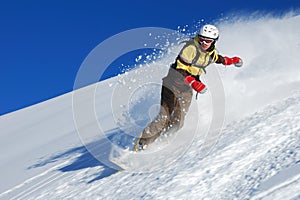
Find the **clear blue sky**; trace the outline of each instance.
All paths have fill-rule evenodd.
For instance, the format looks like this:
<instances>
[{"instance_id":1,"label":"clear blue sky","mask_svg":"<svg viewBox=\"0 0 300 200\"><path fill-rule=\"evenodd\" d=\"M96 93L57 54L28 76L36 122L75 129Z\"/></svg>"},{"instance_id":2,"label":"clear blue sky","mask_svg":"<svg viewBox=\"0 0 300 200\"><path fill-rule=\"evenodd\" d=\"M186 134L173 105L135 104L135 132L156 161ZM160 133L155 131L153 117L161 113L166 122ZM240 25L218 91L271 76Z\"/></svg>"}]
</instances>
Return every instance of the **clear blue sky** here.
<instances>
[{"instance_id":1,"label":"clear blue sky","mask_svg":"<svg viewBox=\"0 0 300 200\"><path fill-rule=\"evenodd\" d=\"M288 11L300 8L300 0L264 0L242 1L238 0L218 1L196 1L158 0L144 1L140 0L116 1L85 1L81 0L75 1L68 0L40 1L12 1L0 2L0 64L1 68L0 79L1 96L0 101L0 115L14 111L63 94L72 91L76 74L81 64L90 51L100 43L111 36L129 29L148 26L175 29L179 26L192 25L203 18L207 22L217 19L232 12L249 13L256 11L271 12L280 15ZM112 72L111 77L117 73Z\"/></svg>"}]
</instances>

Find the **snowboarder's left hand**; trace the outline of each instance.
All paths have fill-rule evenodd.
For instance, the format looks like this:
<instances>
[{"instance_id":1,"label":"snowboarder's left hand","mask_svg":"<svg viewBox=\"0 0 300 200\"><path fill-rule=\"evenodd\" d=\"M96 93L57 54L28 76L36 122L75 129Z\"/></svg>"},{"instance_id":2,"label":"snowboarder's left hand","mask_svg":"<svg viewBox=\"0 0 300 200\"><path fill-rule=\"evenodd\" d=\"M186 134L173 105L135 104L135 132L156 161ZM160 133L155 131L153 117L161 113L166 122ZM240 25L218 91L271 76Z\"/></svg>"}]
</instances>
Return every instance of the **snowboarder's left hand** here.
<instances>
[{"instance_id":1,"label":"snowboarder's left hand","mask_svg":"<svg viewBox=\"0 0 300 200\"><path fill-rule=\"evenodd\" d=\"M225 65L229 65L234 64L236 68L237 67L242 67L243 63L242 59L238 57L233 57L231 58L224 56L224 60L222 64Z\"/></svg>"}]
</instances>

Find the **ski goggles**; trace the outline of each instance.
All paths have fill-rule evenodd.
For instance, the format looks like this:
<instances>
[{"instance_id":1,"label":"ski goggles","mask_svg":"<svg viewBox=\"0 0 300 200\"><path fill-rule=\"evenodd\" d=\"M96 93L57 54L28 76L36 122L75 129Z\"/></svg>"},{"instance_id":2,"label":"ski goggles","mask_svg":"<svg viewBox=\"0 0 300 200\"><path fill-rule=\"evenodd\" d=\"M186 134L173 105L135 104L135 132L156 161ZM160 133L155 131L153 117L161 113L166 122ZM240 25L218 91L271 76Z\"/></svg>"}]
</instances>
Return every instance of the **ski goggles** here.
<instances>
[{"instance_id":1,"label":"ski goggles","mask_svg":"<svg viewBox=\"0 0 300 200\"><path fill-rule=\"evenodd\" d=\"M213 39L203 38L204 37L199 37L199 43L202 44L203 44L203 43L207 45L211 44L214 40Z\"/></svg>"}]
</instances>

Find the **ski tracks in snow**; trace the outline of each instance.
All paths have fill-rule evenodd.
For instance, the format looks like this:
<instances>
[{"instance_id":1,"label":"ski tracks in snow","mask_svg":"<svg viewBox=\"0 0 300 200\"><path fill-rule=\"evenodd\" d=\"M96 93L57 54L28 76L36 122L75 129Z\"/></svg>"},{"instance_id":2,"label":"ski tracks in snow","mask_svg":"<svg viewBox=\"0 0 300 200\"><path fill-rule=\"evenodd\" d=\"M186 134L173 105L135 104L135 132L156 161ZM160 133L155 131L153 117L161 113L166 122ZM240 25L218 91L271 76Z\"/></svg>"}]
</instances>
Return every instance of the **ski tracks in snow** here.
<instances>
[{"instance_id":1,"label":"ski tracks in snow","mask_svg":"<svg viewBox=\"0 0 300 200\"><path fill-rule=\"evenodd\" d=\"M240 121L227 125L224 129L222 136L214 150L206 158L201 158L201 140L197 138L188 152L172 165L152 173L138 173L120 172L88 184L89 179L102 170L96 167L66 173L60 172L56 174L46 173L44 181L36 184L37 189L32 187L16 197L31 199L49 199L76 198L80 199L89 198L134 199L138 198L147 199L162 199L162 197L172 199L178 198L201 199L272 199L291 199L299 197L299 172L292 175L291 171L299 170L300 104L300 93L270 106ZM282 177L279 182L276 176Z\"/></svg>"}]
</instances>

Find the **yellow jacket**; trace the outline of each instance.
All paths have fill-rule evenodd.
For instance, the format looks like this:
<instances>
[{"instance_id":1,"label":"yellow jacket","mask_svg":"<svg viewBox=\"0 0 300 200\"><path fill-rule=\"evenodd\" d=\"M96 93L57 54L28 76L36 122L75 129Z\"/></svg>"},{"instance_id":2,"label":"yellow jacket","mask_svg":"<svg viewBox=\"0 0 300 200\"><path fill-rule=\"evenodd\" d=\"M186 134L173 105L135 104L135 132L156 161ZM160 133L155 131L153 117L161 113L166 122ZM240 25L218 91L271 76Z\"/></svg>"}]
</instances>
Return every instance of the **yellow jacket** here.
<instances>
[{"instance_id":1,"label":"yellow jacket","mask_svg":"<svg viewBox=\"0 0 300 200\"><path fill-rule=\"evenodd\" d=\"M198 41L198 36L195 36L195 37L188 41L179 54L177 58L177 64L176 69L181 69L185 70L191 74L195 76L200 76L204 71L205 73L205 67L209 66L208 65L217 61L219 56L216 51L215 45L213 42L212 47L210 47L208 51L203 50L200 45Z\"/></svg>"}]
</instances>

